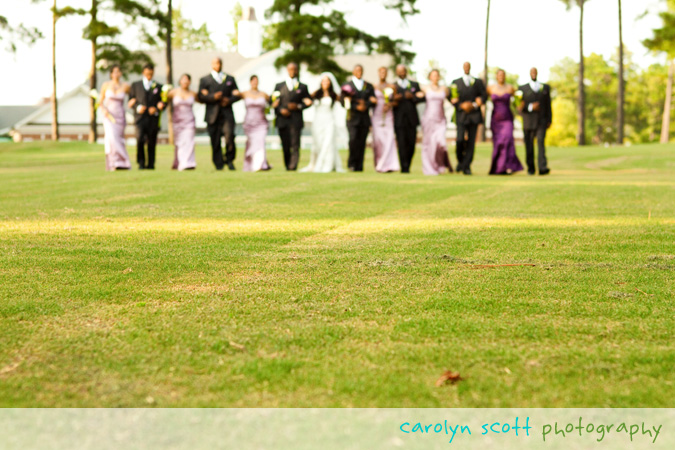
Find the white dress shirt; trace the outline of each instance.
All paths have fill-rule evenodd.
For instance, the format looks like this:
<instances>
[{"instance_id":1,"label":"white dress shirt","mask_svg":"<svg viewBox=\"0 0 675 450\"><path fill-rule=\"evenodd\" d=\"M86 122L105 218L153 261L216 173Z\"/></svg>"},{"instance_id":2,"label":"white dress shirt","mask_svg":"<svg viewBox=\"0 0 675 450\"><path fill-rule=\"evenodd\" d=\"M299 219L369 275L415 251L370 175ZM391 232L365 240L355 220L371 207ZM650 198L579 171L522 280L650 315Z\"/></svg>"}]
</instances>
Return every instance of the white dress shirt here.
<instances>
[{"instance_id":1,"label":"white dress shirt","mask_svg":"<svg viewBox=\"0 0 675 450\"><path fill-rule=\"evenodd\" d=\"M536 93L541 92L539 91L543 88L542 87L541 83L536 80L532 80L529 84L530 84L531 89ZM528 111L531 112L533 111L533 105L529 103L528 107Z\"/></svg>"},{"instance_id":2,"label":"white dress shirt","mask_svg":"<svg viewBox=\"0 0 675 450\"><path fill-rule=\"evenodd\" d=\"M464 75L463 78L464 82L466 86L471 86L473 82L473 77L469 75Z\"/></svg>"},{"instance_id":3,"label":"white dress shirt","mask_svg":"<svg viewBox=\"0 0 675 450\"><path fill-rule=\"evenodd\" d=\"M148 78L143 77L142 79L143 85L145 90L148 91L150 90L152 84L152 80L146 79Z\"/></svg>"},{"instance_id":4,"label":"white dress shirt","mask_svg":"<svg viewBox=\"0 0 675 450\"><path fill-rule=\"evenodd\" d=\"M224 73L222 72L218 72L212 71L211 74L214 79L218 84L222 84L224 77Z\"/></svg>"},{"instance_id":5,"label":"white dress shirt","mask_svg":"<svg viewBox=\"0 0 675 450\"><path fill-rule=\"evenodd\" d=\"M408 88L410 85L410 83L408 79L403 79L399 78L398 81L399 86L404 89L408 89Z\"/></svg>"},{"instance_id":6,"label":"white dress shirt","mask_svg":"<svg viewBox=\"0 0 675 450\"><path fill-rule=\"evenodd\" d=\"M289 90L290 91L292 91L296 89L296 85L299 85L297 78L290 79L292 78L287 78L286 83Z\"/></svg>"},{"instance_id":7,"label":"white dress shirt","mask_svg":"<svg viewBox=\"0 0 675 450\"><path fill-rule=\"evenodd\" d=\"M353 76L352 81L357 89L358 90L360 91L363 90L364 86L364 81L361 79L354 77Z\"/></svg>"}]
</instances>

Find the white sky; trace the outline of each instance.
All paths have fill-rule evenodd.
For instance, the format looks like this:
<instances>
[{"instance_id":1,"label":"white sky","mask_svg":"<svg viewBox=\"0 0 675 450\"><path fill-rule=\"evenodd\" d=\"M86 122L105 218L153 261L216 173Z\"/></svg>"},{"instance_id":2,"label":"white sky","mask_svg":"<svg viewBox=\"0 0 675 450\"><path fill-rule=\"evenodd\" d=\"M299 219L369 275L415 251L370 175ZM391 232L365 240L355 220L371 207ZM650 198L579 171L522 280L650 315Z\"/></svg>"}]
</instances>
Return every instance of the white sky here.
<instances>
[{"instance_id":1,"label":"white sky","mask_svg":"<svg viewBox=\"0 0 675 450\"><path fill-rule=\"evenodd\" d=\"M418 55L413 69L421 71L435 58L452 78L460 76L462 63L468 59L474 67L473 73L478 73L483 67L486 0L418 0L421 14L410 19L405 26L396 13L385 11L378 0L342 0L334 2L347 12L350 23L373 34L384 34L412 41L412 48ZM550 66L566 56L578 59L578 8L567 11L560 0L492 0L490 31L489 64L516 73L525 81L531 65L540 68L540 79L547 80ZM35 5L26 0L15 0L8 12L7 0L2 0L2 13L14 24L22 22L40 28L47 37L32 47L21 46L15 56L0 48L0 105L32 104L51 94L51 17L48 2ZM90 61L90 46L81 37L86 20L78 17L62 19L57 28L57 71L59 96L86 80ZM587 5L585 19L585 53L597 52L608 56L615 52L618 44L617 14L617 0L590 0ZM660 19L654 14L640 20L636 19L648 7L659 8L660 0L623 0L624 18L624 40L635 61L643 67L660 60L648 54L639 42L651 35L651 29L660 25ZM224 47L233 28L230 12L237 0L174 0L182 9L185 16L197 26L206 23L217 46ZM264 23L264 11L272 4L272 0L241 0L242 5L255 7L258 19ZM90 0L61 0L61 5L88 7ZM124 39L128 45L134 41L130 33ZM366 78L372 78L376 74L366 74Z\"/></svg>"}]
</instances>

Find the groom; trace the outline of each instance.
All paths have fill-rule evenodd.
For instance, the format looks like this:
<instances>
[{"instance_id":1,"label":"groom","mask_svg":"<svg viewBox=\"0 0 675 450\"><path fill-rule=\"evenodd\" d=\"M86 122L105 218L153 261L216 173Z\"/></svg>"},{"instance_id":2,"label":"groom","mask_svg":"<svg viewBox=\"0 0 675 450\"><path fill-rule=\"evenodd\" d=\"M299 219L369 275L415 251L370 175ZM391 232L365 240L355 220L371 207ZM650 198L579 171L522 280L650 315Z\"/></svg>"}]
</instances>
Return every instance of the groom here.
<instances>
[{"instance_id":1,"label":"groom","mask_svg":"<svg viewBox=\"0 0 675 450\"><path fill-rule=\"evenodd\" d=\"M236 156L235 135L235 121L232 104L241 99L234 95L238 89L235 78L222 72L222 60L216 56L211 62L212 72L200 79L198 95L199 101L206 104L205 120L212 147L212 160L217 170L222 170L226 164L230 170L236 170L233 163ZM224 135L226 152L223 156L221 141Z\"/></svg>"},{"instance_id":2,"label":"groom","mask_svg":"<svg viewBox=\"0 0 675 450\"><path fill-rule=\"evenodd\" d=\"M347 120L347 126L349 134L349 147L348 170L354 172L362 172L363 168L367 137L371 126L371 120L369 111L376 103L374 86L363 80L363 66L359 64L354 67L351 80L342 91L343 97L350 97L350 104Z\"/></svg>"},{"instance_id":3,"label":"groom","mask_svg":"<svg viewBox=\"0 0 675 450\"><path fill-rule=\"evenodd\" d=\"M523 117L523 125L526 150L526 158L529 175L534 175L536 170L534 160L534 141L536 136L538 143L538 166L540 175L547 175L551 172L547 165L545 142L546 134L552 123L552 114L550 88L549 86L538 81L538 72L536 68L532 68L530 72L531 78L531 82L518 88L523 94L523 100L520 106L521 113Z\"/></svg>"},{"instance_id":4,"label":"groom","mask_svg":"<svg viewBox=\"0 0 675 450\"><path fill-rule=\"evenodd\" d=\"M396 69L397 81L397 94L395 95L394 116L395 131L398 147L399 157L402 173L409 173L411 164L414 154L417 136L417 128L420 123L417 108L417 104L425 100L416 96L420 91L419 83L408 80L407 68L403 65L398 65Z\"/></svg>"},{"instance_id":5,"label":"groom","mask_svg":"<svg viewBox=\"0 0 675 450\"><path fill-rule=\"evenodd\" d=\"M276 123L282 143L285 167L289 171L297 170L300 152L301 134L304 127L303 110L312 105L310 94L306 85L298 81L298 65L290 62L287 66L288 76L286 80L276 85L272 100L276 118Z\"/></svg>"},{"instance_id":6,"label":"groom","mask_svg":"<svg viewBox=\"0 0 675 450\"><path fill-rule=\"evenodd\" d=\"M473 160L478 126L484 123L481 107L487 100L487 94L485 86L482 80L475 78L470 75L471 67L471 63L465 62L463 67L464 71L464 75L452 82L457 88L457 97L453 98L451 93L450 101L456 108L457 135L456 142L456 153L458 161L457 173L463 172L466 175L471 175L471 164Z\"/></svg>"},{"instance_id":7,"label":"groom","mask_svg":"<svg viewBox=\"0 0 675 450\"><path fill-rule=\"evenodd\" d=\"M165 105L161 100L162 85L153 81L154 67L150 62L143 67L142 74L142 79L133 83L130 88L128 107L134 110L134 116L136 128L137 148L137 161L140 170L154 170L156 151L157 137L159 130L159 120L160 112L164 109ZM146 143L147 145L147 159L145 151Z\"/></svg>"}]
</instances>

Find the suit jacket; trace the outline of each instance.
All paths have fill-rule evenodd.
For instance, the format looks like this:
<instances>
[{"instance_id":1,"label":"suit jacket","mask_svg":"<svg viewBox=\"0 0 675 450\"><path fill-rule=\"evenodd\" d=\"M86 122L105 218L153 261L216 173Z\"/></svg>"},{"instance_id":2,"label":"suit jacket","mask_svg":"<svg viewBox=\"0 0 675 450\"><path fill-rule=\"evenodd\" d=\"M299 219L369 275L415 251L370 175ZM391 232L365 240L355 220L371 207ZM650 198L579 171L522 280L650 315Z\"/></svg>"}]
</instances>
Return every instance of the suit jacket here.
<instances>
[{"instance_id":1,"label":"suit jacket","mask_svg":"<svg viewBox=\"0 0 675 450\"><path fill-rule=\"evenodd\" d=\"M234 78L229 75L225 75L222 83L218 83L210 73L200 79L198 93L198 97L201 102L206 104L205 120L207 124L212 125L217 122L219 118L234 120L234 114L232 108L232 104L241 99L232 95L233 91L238 90L237 84ZM216 100L214 97L217 92L222 92L222 98L230 98L230 104L224 108L220 104L220 100ZM202 94L202 90L208 91L207 95Z\"/></svg>"},{"instance_id":2,"label":"suit jacket","mask_svg":"<svg viewBox=\"0 0 675 450\"><path fill-rule=\"evenodd\" d=\"M286 82L276 84L275 91L280 92L279 105L275 110L276 118L276 126L280 129L288 127L292 124L300 128L304 128L303 111L307 106L302 102L306 98L311 99L307 85L299 82L294 90L289 90ZM291 115L285 118L281 113L281 109L287 108L289 103L296 103L299 109L294 111L290 111Z\"/></svg>"},{"instance_id":3,"label":"suit jacket","mask_svg":"<svg viewBox=\"0 0 675 450\"><path fill-rule=\"evenodd\" d=\"M420 123L419 117L417 109L417 104L425 101L425 99L421 99L415 96L420 90L419 82L410 81L408 87L405 89L400 86L396 80L397 95L402 93L403 97L394 108L394 121L395 127L403 127L407 126L412 127L417 127ZM413 94L414 98L411 100L405 98L406 91Z\"/></svg>"},{"instance_id":4,"label":"suit jacket","mask_svg":"<svg viewBox=\"0 0 675 450\"><path fill-rule=\"evenodd\" d=\"M523 117L523 126L524 130L535 130L541 127L547 127L552 121L552 114L551 101L550 86L542 83L539 92L535 92L529 84L521 85L519 89L523 92L523 108L521 113ZM539 111L528 111L529 105L535 102L540 102L540 107Z\"/></svg>"},{"instance_id":5,"label":"suit jacket","mask_svg":"<svg viewBox=\"0 0 675 450\"><path fill-rule=\"evenodd\" d=\"M129 100L136 99L136 105L134 108L134 119L136 124L143 120L151 117L148 111L149 107L157 107L157 105L161 100L161 95L162 85L154 81L151 82L151 87L149 91L145 90L142 80L132 83L130 89ZM146 111L142 114L138 114L138 106L141 105L146 106ZM159 121L159 112L155 116Z\"/></svg>"},{"instance_id":6,"label":"suit jacket","mask_svg":"<svg viewBox=\"0 0 675 450\"><path fill-rule=\"evenodd\" d=\"M457 124L476 125L484 123L484 119L480 108L474 110L469 113L464 112L459 106L462 103L468 101L474 103L477 98L481 98L484 105L487 100L487 91L482 80L475 78L473 84L467 86L464 81L463 76L453 81L457 88L459 99L458 103L455 105L456 111L456 116Z\"/></svg>"},{"instance_id":7,"label":"suit jacket","mask_svg":"<svg viewBox=\"0 0 675 450\"><path fill-rule=\"evenodd\" d=\"M375 90L373 85L364 81L363 89L359 91L353 81L351 81L347 84L350 85L355 93L351 97L351 105L349 117L346 123L351 126L360 126L369 127L371 124L370 109L376 105L370 101L371 97L375 97ZM365 100L368 109L363 112L357 110L358 100ZM342 100L344 106L344 97Z\"/></svg>"}]
</instances>

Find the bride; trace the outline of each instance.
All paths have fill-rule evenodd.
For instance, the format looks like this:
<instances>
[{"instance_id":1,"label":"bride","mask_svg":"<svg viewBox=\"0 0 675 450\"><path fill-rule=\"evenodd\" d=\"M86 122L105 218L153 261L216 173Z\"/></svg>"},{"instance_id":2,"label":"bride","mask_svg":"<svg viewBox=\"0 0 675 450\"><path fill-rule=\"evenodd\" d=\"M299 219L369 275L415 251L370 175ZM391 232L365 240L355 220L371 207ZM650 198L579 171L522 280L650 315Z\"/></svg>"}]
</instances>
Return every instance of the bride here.
<instances>
[{"instance_id":1,"label":"bride","mask_svg":"<svg viewBox=\"0 0 675 450\"><path fill-rule=\"evenodd\" d=\"M345 126L346 113L339 101L338 95L335 91L339 86L334 76L330 73L323 73L320 77L320 87L312 96L315 106L314 111L315 115L312 127L313 145L309 165L301 170L301 172L316 172L320 173L337 172L344 172L339 152L339 146Z\"/></svg>"}]
</instances>

